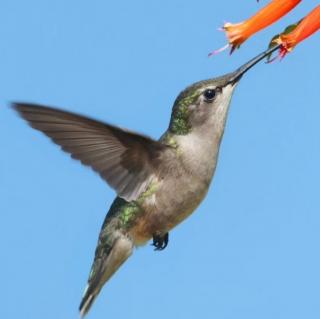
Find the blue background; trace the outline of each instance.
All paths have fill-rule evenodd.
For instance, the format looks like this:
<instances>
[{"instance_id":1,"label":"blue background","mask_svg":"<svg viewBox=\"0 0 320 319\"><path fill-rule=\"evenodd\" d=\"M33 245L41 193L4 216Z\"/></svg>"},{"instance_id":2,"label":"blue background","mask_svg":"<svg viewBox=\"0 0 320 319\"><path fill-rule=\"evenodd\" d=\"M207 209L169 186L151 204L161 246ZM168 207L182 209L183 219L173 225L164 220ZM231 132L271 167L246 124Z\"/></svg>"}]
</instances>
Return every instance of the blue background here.
<instances>
[{"instance_id":1,"label":"blue background","mask_svg":"<svg viewBox=\"0 0 320 319\"><path fill-rule=\"evenodd\" d=\"M226 37L216 30L224 21L239 22L254 13L266 1L195 1L169 0L157 1L1 0L0 35L0 241L1 261L0 318L78 318L78 307L90 268L100 226L115 194L98 176L60 151L41 134L27 126L7 105L13 100L42 103L63 108L145 133L156 138L167 128L172 104L177 94L190 83L231 71L264 49L271 37L289 24L297 21L317 5L317 1L306 1L281 21L248 41L231 58L226 52L208 60L207 53L224 45ZM207 198L193 216L172 232L169 246L164 252L154 252L150 246L140 248L105 287L90 313L89 318L210 318L237 319L320 318L320 268L319 245L320 240L319 191L320 136L319 79L320 33L298 47L285 60L268 65L262 63L243 78L234 95L215 177Z\"/></svg>"}]
</instances>

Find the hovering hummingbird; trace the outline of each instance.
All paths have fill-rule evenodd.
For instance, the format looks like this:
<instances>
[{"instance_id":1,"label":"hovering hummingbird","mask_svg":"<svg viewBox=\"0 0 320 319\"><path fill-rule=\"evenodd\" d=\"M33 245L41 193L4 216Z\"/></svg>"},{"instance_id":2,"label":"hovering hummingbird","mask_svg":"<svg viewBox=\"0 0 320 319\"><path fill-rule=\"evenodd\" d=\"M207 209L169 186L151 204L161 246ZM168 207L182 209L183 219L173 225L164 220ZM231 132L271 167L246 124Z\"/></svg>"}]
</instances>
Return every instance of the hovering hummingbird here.
<instances>
[{"instance_id":1,"label":"hovering hummingbird","mask_svg":"<svg viewBox=\"0 0 320 319\"><path fill-rule=\"evenodd\" d=\"M53 108L16 102L13 106L32 127L43 132L74 158L91 167L117 192L117 196L111 206L102 226L87 286L79 308L82 317L86 314L103 286L132 253L135 246L145 245L151 238L156 250L162 250L168 245L169 231L181 222L193 212L205 197L216 168L220 143L223 135L229 106L235 87L243 75L256 64L278 48L278 46L262 53L238 69L234 72L215 78L198 82L190 86L180 93L174 103L169 127L158 141L151 138L85 117Z\"/></svg>"}]
</instances>

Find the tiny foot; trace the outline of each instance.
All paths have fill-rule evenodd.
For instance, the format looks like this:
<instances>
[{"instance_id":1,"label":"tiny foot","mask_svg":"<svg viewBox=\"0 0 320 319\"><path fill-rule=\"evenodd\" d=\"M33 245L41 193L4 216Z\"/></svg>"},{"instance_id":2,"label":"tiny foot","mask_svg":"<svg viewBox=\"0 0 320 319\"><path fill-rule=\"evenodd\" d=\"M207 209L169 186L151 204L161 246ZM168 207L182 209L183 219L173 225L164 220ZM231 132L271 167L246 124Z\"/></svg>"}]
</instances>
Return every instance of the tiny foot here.
<instances>
[{"instance_id":1,"label":"tiny foot","mask_svg":"<svg viewBox=\"0 0 320 319\"><path fill-rule=\"evenodd\" d=\"M167 234L161 235L157 234L153 236L153 241L152 245L156 248L154 250L156 251L160 251L165 249L167 247L169 240L169 233L165 233Z\"/></svg>"}]
</instances>

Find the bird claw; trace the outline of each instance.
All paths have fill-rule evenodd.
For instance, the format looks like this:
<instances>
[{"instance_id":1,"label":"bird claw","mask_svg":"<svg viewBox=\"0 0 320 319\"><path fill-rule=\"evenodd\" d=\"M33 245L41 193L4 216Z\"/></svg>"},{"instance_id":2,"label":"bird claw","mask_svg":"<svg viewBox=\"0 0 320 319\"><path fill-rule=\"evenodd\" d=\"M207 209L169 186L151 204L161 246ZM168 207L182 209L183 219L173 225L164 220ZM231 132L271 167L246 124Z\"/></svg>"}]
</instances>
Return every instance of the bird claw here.
<instances>
[{"instance_id":1,"label":"bird claw","mask_svg":"<svg viewBox=\"0 0 320 319\"><path fill-rule=\"evenodd\" d=\"M156 251L160 251L164 250L167 246L169 241L169 233L165 233L167 234L161 235L157 234L153 236L153 241L152 246L156 247L155 248L154 250Z\"/></svg>"}]
</instances>

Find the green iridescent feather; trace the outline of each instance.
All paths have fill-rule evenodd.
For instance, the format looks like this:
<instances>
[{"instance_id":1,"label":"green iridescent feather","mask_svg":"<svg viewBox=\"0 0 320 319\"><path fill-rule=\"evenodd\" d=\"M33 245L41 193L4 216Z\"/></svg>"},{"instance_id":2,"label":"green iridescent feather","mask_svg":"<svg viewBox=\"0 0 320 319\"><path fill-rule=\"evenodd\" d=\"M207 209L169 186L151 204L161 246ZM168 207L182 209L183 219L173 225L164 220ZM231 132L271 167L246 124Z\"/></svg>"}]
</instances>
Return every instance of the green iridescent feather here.
<instances>
[{"instance_id":1,"label":"green iridescent feather","mask_svg":"<svg viewBox=\"0 0 320 319\"><path fill-rule=\"evenodd\" d=\"M196 102L200 94L197 89L192 92L187 92L191 94L184 93L184 95L178 97L176 101L174 106L170 124L170 131L174 134L181 135L185 135L191 132L191 126L189 122L190 111L189 107Z\"/></svg>"}]
</instances>

